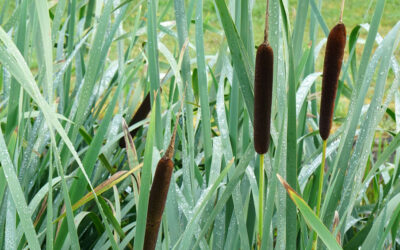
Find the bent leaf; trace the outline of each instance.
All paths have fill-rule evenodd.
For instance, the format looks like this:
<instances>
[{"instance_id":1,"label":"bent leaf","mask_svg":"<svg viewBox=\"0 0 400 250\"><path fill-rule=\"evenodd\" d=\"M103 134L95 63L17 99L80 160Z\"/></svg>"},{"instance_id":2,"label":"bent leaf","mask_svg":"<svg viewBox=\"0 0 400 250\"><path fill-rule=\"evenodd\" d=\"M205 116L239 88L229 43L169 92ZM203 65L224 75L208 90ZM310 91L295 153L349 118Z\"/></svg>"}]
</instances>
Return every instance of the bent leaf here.
<instances>
[{"instance_id":1,"label":"bent leaf","mask_svg":"<svg viewBox=\"0 0 400 250\"><path fill-rule=\"evenodd\" d=\"M295 191L278 173L277 177L281 183L285 188L291 199L292 199L296 206L300 211L307 223L317 234L327 247L329 249L342 249L338 243L335 238L321 221L312 210L304 200Z\"/></svg>"},{"instance_id":2,"label":"bent leaf","mask_svg":"<svg viewBox=\"0 0 400 250\"><path fill-rule=\"evenodd\" d=\"M132 169L128 171L119 171L106 180L94 189L95 192L97 196L103 193L109 189L113 186L119 183L129 176L129 175L138 170L143 166L140 163L137 167ZM89 192L77 202L72 206L72 210L74 211L94 198L94 196L93 192ZM57 218L53 223L56 223L65 217L65 212Z\"/></svg>"}]
</instances>

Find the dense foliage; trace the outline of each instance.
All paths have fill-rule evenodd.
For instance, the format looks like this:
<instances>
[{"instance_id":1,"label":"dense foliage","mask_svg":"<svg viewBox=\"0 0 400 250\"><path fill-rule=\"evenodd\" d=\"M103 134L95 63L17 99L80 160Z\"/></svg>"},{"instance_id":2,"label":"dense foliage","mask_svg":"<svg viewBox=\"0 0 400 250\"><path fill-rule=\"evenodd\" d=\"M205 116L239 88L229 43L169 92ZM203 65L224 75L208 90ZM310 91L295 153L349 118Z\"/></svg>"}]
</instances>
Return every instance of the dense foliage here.
<instances>
[{"instance_id":1,"label":"dense foliage","mask_svg":"<svg viewBox=\"0 0 400 250\"><path fill-rule=\"evenodd\" d=\"M400 106L398 48L400 37L400 22L395 23L384 36L377 31L384 16L385 0L371 1L364 23L354 26L346 24L347 36L344 58L338 84L332 129L327 144L320 216L316 215L319 169L322 157L322 140L318 132L321 79L326 40L330 30L321 11L322 0L287 1L269 0L269 43L273 51L273 87L269 149L264 158L265 190L260 192L258 182L260 164L253 143L255 45L262 42L254 39L253 19L260 19L253 0L173 0L166 1L148 0L34 0L0 0L0 215L0 249L143 249L150 189L157 164L168 148L175 125L177 129L173 162L174 166L157 242L157 249L253 249L257 247L259 193L265 193L261 249L311 249L315 231L319 238L318 248L341 249L400 249L400 243ZM141 105L147 110L129 126L132 136L124 129ZM337 18L340 13L340 0L337 4ZM345 7L344 17L351 17Z\"/></svg>"}]
</instances>

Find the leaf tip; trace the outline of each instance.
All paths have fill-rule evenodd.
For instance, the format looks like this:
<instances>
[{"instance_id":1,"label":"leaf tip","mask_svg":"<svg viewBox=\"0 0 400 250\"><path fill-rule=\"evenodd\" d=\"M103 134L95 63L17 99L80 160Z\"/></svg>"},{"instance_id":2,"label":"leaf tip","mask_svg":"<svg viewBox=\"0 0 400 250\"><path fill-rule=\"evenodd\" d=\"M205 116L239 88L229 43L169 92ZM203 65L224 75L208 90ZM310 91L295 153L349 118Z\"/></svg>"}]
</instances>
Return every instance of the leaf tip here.
<instances>
[{"instance_id":1,"label":"leaf tip","mask_svg":"<svg viewBox=\"0 0 400 250\"><path fill-rule=\"evenodd\" d=\"M129 132L129 128L124 118L122 118L122 125L124 133L124 139L127 143L128 141L129 147L130 149L134 148L134 145L132 137Z\"/></svg>"},{"instance_id":2,"label":"leaf tip","mask_svg":"<svg viewBox=\"0 0 400 250\"><path fill-rule=\"evenodd\" d=\"M290 196L291 196L292 193L296 193L294 189L291 187L290 186L278 173L277 176L278 179L284 187Z\"/></svg>"}]
</instances>

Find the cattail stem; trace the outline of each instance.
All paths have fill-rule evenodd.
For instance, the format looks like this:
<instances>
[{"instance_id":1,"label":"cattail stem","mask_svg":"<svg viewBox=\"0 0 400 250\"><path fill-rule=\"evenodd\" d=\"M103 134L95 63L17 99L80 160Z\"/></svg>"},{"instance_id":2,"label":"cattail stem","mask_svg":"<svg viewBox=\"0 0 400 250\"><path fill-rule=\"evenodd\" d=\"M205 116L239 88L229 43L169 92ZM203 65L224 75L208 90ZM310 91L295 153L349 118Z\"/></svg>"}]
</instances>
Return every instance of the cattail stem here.
<instances>
[{"instance_id":1,"label":"cattail stem","mask_svg":"<svg viewBox=\"0 0 400 250\"><path fill-rule=\"evenodd\" d=\"M268 39L269 25L269 0L266 0L266 9L265 20L264 37L264 43L268 43Z\"/></svg>"},{"instance_id":2,"label":"cattail stem","mask_svg":"<svg viewBox=\"0 0 400 250\"><path fill-rule=\"evenodd\" d=\"M326 154L327 140L324 140L323 142L322 155L322 161L319 174L319 184L318 195L317 204L317 208L316 213L318 217L320 213L321 198L322 194L323 180L326 157Z\"/></svg>"},{"instance_id":3,"label":"cattail stem","mask_svg":"<svg viewBox=\"0 0 400 250\"><path fill-rule=\"evenodd\" d=\"M319 218L320 212L321 200L322 196L323 182L324 171L326 158L326 154L327 140L324 140L323 142L322 155L322 161L319 174L319 178L318 193L316 210L316 214ZM312 249L316 249L317 247L317 236L316 232L314 232L313 245Z\"/></svg>"},{"instance_id":4,"label":"cattail stem","mask_svg":"<svg viewBox=\"0 0 400 250\"><path fill-rule=\"evenodd\" d=\"M340 18L339 19L339 23L342 23L343 16L344 6L345 4L345 0L342 0L341 9Z\"/></svg>"},{"instance_id":5,"label":"cattail stem","mask_svg":"<svg viewBox=\"0 0 400 250\"><path fill-rule=\"evenodd\" d=\"M259 179L259 214L258 233L258 248L259 250L261 246L263 227L263 214L264 194L264 154L261 154L260 157Z\"/></svg>"}]
</instances>

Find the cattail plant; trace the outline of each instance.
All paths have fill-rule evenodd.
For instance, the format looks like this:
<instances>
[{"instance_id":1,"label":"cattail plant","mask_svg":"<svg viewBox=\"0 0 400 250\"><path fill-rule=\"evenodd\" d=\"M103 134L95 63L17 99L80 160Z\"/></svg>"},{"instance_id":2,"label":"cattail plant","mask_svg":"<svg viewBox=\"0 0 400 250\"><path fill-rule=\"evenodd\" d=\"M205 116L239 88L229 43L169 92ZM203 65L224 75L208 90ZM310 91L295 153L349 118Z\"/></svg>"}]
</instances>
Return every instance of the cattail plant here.
<instances>
[{"instance_id":1,"label":"cattail plant","mask_svg":"<svg viewBox=\"0 0 400 250\"><path fill-rule=\"evenodd\" d=\"M264 154L267 153L269 147L270 129L270 122L272 98L273 72L273 51L268 42L268 7L269 5L267 0L267 4L265 18L264 42L257 48L255 68L254 93L254 144L255 150L260 156L259 188L259 205L258 238L257 244L260 249L262 236L263 210L264 186Z\"/></svg>"},{"instance_id":2,"label":"cattail plant","mask_svg":"<svg viewBox=\"0 0 400 250\"><path fill-rule=\"evenodd\" d=\"M329 136L332 124L338 81L341 69L346 41L346 30L342 20L344 5L345 0L342 0L341 11L339 23L332 28L328 36L325 54L324 63L322 85L322 92L320 108L320 114L319 131L320 135L323 140L322 159L319 175L319 184L316 213L319 217L321 202L324 170L325 164L327 140ZM317 236L315 232L314 235L313 249L317 249Z\"/></svg>"},{"instance_id":3,"label":"cattail plant","mask_svg":"<svg viewBox=\"0 0 400 250\"><path fill-rule=\"evenodd\" d=\"M149 113L151 109L150 93L148 93L136 112L133 117L129 124L129 126L131 126L145 119ZM125 148L126 146L125 142L124 137L122 137L119 142L119 146L122 148ZM130 134L133 139L140 128L135 128L137 129L132 130Z\"/></svg>"},{"instance_id":4,"label":"cattail plant","mask_svg":"<svg viewBox=\"0 0 400 250\"><path fill-rule=\"evenodd\" d=\"M174 152L174 148L178 118L177 118L171 140L169 145L163 157L158 162L154 177L153 183L151 188L149 197L147 218L144 245L144 249L152 250L155 249L160 225L166 201L172 174L174 168L174 164L172 160Z\"/></svg>"}]
</instances>

